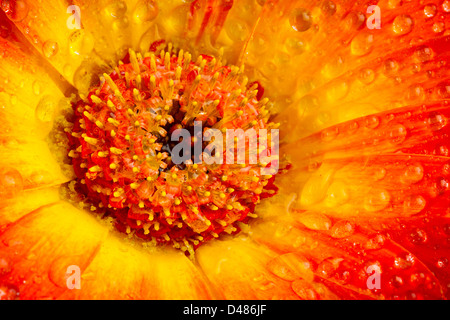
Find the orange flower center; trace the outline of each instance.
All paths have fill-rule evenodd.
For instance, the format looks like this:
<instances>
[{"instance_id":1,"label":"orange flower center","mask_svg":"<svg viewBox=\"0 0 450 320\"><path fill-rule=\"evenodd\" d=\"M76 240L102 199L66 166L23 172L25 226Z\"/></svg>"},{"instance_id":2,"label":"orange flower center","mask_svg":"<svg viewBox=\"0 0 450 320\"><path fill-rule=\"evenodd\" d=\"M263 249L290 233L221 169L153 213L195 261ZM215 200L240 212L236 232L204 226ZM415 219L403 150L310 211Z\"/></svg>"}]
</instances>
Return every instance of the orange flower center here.
<instances>
[{"instance_id":1,"label":"orange flower center","mask_svg":"<svg viewBox=\"0 0 450 320\"><path fill-rule=\"evenodd\" d=\"M163 51L158 56L151 52L143 56L131 50L111 74L104 74L100 84L90 89L89 94L73 103L74 114L72 130L68 131L71 160L77 177L75 190L89 202L93 211L112 218L118 230L158 244L170 244L191 253L201 244L224 233L233 234L238 232L240 223L247 223L261 199L275 194L274 175L266 174L264 170L279 160L269 156L274 136L263 136L260 132L273 132L277 126L269 121L268 99L262 99L262 87L257 83L247 85L247 79L237 66L223 66L220 61L211 56L201 55L193 63L190 53ZM258 145L251 144L250 131L256 134ZM262 152L266 153L268 161L261 157Z\"/></svg>"}]
</instances>

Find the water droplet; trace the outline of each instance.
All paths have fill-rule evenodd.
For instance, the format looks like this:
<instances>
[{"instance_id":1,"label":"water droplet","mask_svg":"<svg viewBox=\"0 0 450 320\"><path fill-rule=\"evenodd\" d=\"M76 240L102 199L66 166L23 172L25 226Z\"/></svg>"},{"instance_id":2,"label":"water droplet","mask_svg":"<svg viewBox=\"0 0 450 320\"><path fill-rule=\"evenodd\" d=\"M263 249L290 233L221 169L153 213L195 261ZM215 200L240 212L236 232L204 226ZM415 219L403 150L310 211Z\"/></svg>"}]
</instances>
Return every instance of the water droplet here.
<instances>
[{"instance_id":1,"label":"water droplet","mask_svg":"<svg viewBox=\"0 0 450 320\"><path fill-rule=\"evenodd\" d=\"M339 220L341 221L336 222L331 229L331 237L336 238L344 238L348 237L354 233L354 228L353 224L348 221L344 220Z\"/></svg>"},{"instance_id":2,"label":"water droplet","mask_svg":"<svg viewBox=\"0 0 450 320\"><path fill-rule=\"evenodd\" d=\"M234 20L230 21L227 24L226 31L228 36L234 41L240 42L246 40L249 35L250 31L250 30L247 24L243 21L234 19Z\"/></svg>"},{"instance_id":3,"label":"water droplet","mask_svg":"<svg viewBox=\"0 0 450 320\"><path fill-rule=\"evenodd\" d=\"M450 82L446 81L440 83L436 86L437 92L439 96L440 97L444 99L450 99Z\"/></svg>"},{"instance_id":4,"label":"water droplet","mask_svg":"<svg viewBox=\"0 0 450 320\"><path fill-rule=\"evenodd\" d=\"M349 200L350 196L348 191L345 185L341 183L337 182L331 184L327 191L326 205L330 207L336 207L344 204Z\"/></svg>"},{"instance_id":5,"label":"water droplet","mask_svg":"<svg viewBox=\"0 0 450 320\"><path fill-rule=\"evenodd\" d=\"M316 272L321 275L326 277L329 278L334 276L336 271L339 267L340 263L344 260L341 258L337 258L329 257L331 258L324 259L318 266Z\"/></svg>"},{"instance_id":6,"label":"water droplet","mask_svg":"<svg viewBox=\"0 0 450 320\"><path fill-rule=\"evenodd\" d=\"M435 5L433 4L429 4L424 7L424 14L427 18L431 18L435 16L437 9Z\"/></svg>"},{"instance_id":7,"label":"water droplet","mask_svg":"<svg viewBox=\"0 0 450 320\"><path fill-rule=\"evenodd\" d=\"M412 195L407 197L404 201L404 213L407 215L411 215L419 213L424 209L426 205L426 201L425 198L420 195Z\"/></svg>"},{"instance_id":8,"label":"water droplet","mask_svg":"<svg viewBox=\"0 0 450 320\"><path fill-rule=\"evenodd\" d=\"M12 268L11 262L9 258L5 256L1 257L0 258L0 277L9 273L10 271L11 273L11 266Z\"/></svg>"},{"instance_id":9,"label":"water droplet","mask_svg":"<svg viewBox=\"0 0 450 320\"><path fill-rule=\"evenodd\" d=\"M408 131L404 126L400 124L396 124L390 128L389 135L389 141L394 144L400 144L404 142L407 136Z\"/></svg>"},{"instance_id":10,"label":"water droplet","mask_svg":"<svg viewBox=\"0 0 450 320\"><path fill-rule=\"evenodd\" d=\"M369 250L376 250L382 248L386 240L386 238L384 235L380 234L376 234L376 235L371 236L368 240L365 245L365 248Z\"/></svg>"},{"instance_id":11,"label":"water droplet","mask_svg":"<svg viewBox=\"0 0 450 320\"><path fill-rule=\"evenodd\" d=\"M10 284L4 283L0 283L0 300L15 300L19 298L19 289L15 286Z\"/></svg>"},{"instance_id":12,"label":"water droplet","mask_svg":"<svg viewBox=\"0 0 450 320\"><path fill-rule=\"evenodd\" d=\"M363 25L366 19L364 14L360 12L350 12L344 17L343 21L344 25L347 30L353 30L360 29Z\"/></svg>"},{"instance_id":13,"label":"water droplet","mask_svg":"<svg viewBox=\"0 0 450 320\"><path fill-rule=\"evenodd\" d=\"M122 1L115 1L105 7L104 12L107 17L110 17L114 19L122 19L124 16L127 10L127 8L126 4Z\"/></svg>"},{"instance_id":14,"label":"water droplet","mask_svg":"<svg viewBox=\"0 0 450 320\"><path fill-rule=\"evenodd\" d=\"M378 168L375 172L374 174L375 180L379 181L380 180L384 179L386 175L386 171L387 172L385 168Z\"/></svg>"},{"instance_id":15,"label":"water droplet","mask_svg":"<svg viewBox=\"0 0 450 320\"><path fill-rule=\"evenodd\" d=\"M372 212L380 211L386 208L390 202L391 201L391 197L388 191L383 189L372 189L366 197L365 196L364 203L364 207L367 211Z\"/></svg>"},{"instance_id":16,"label":"water droplet","mask_svg":"<svg viewBox=\"0 0 450 320\"><path fill-rule=\"evenodd\" d=\"M373 82L375 78L375 73L372 69L366 68L365 68L361 70L358 75L358 79L363 83L367 85Z\"/></svg>"},{"instance_id":17,"label":"water droplet","mask_svg":"<svg viewBox=\"0 0 450 320\"><path fill-rule=\"evenodd\" d=\"M321 133L321 137L322 141L327 142L331 141L335 139L339 133L339 128L337 127L333 127L325 129Z\"/></svg>"},{"instance_id":18,"label":"water droplet","mask_svg":"<svg viewBox=\"0 0 450 320\"><path fill-rule=\"evenodd\" d=\"M69 42L70 50L71 54L76 55L86 55L90 53L93 49L94 47L94 38L91 33L88 32L83 29L79 29L72 33L69 38Z\"/></svg>"},{"instance_id":19,"label":"water droplet","mask_svg":"<svg viewBox=\"0 0 450 320\"><path fill-rule=\"evenodd\" d=\"M17 22L21 21L26 18L27 14L28 16L29 8L28 6L24 1L20 0L2 0L1 5L2 10L5 12L9 19L10 19L15 22Z\"/></svg>"},{"instance_id":20,"label":"water droplet","mask_svg":"<svg viewBox=\"0 0 450 320\"><path fill-rule=\"evenodd\" d=\"M328 230L331 226L331 220L326 216L322 214L318 213L312 213L307 212L300 214L297 218L298 221L304 225L309 229L314 230Z\"/></svg>"},{"instance_id":21,"label":"water droplet","mask_svg":"<svg viewBox=\"0 0 450 320\"><path fill-rule=\"evenodd\" d=\"M352 41L350 46L351 48L351 53L356 56L363 56L371 52L373 48L374 42L374 37L372 34L360 33L358 35L354 37Z\"/></svg>"},{"instance_id":22,"label":"water droplet","mask_svg":"<svg viewBox=\"0 0 450 320\"><path fill-rule=\"evenodd\" d=\"M411 267L415 262L415 258L412 254L408 253L405 253L400 255L394 259L394 267L398 269L407 269Z\"/></svg>"},{"instance_id":23,"label":"water droplet","mask_svg":"<svg viewBox=\"0 0 450 320\"><path fill-rule=\"evenodd\" d=\"M36 80L36 81L33 82L32 87L34 94L39 95L41 92L41 87L40 82Z\"/></svg>"},{"instance_id":24,"label":"water droplet","mask_svg":"<svg viewBox=\"0 0 450 320\"><path fill-rule=\"evenodd\" d=\"M56 107L56 103L54 99L50 96L44 96L39 102L35 110L35 115L38 120L45 123L49 123L53 121L55 113Z\"/></svg>"},{"instance_id":25,"label":"water droplet","mask_svg":"<svg viewBox=\"0 0 450 320\"><path fill-rule=\"evenodd\" d=\"M299 299L308 300L317 300L320 298L319 294L315 291L313 286L307 281L303 279L299 278L292 282L291 286L293 291L301 298Z\"/></svg>"},{"instance_id":26,"label":"water droplet","mask_svg":"<svg viewBox=\"0 0 450 320\"><path fill-rule=\"evenodd\" d=\"M430 47L426 46L421 46L415 51L414 55L417 61L423 63L432 60L434 56L434 52L433 51Z\"/></svg>"},{"instance_id":27,"label":"water droplet","mask_svg":"<svg viewBox=\"0 0 450 320\"><path fill-rule=\"evenodd\" d=\"M396 287L397 288L401 287L402 285L403 287L403 281L402 277L401 277L397 275L392 277L391 282L392 286Z\"/></svg>"},{"instance_id":28,"label":"water droplet","mask_svg":"<svg viewBox=\"0 0 450 320\"><path fill-rule=\"evenodd\" d=\"M42 48L44 56L48 58L55 56L58 51L59 47L58 48L58 43L53 41L45 41Z\"/></svg>"},{"instance_id":29,"label":"water droplet","mask_svg":"<svg viewBox=\"0 0 450 320\"><path fill-rule=\"evenodd\" d=\"M364 119L364 124L367 128L374 129L378 127L380 123L380 119L378 116L372 115L365 118Z\"/></svg>"},{"instance_id":30,"label":"water droplet","mask_svg":"<svg viewBox=\"0 0 450 320\"><path fill-rule=\"evenodd\" d=\"M324 0L326 1L323 1L320 8L326 15L331 16L335 14L336 12L336 4L332 1L328 0Z\"/></svg>"},{"instance_id":31,"label":"water droplet","mask_svg":"<svg viewBox=\"0 0 450 320\"><path fill-rule=\"evenodd\" d=\"M437 179L435 183L435 187L438 195L441 195L445 193L448 189L450 184L448 179L444 178L445 177L441 177Z\"/></svg>"},{"instance_id":32,"label":"water droplet","mask_svg":"<svg viewBox=\"0 0 450 320\"><path fill-rule=\"evenodd\" d=\"M328 87L326 92L327 98L330 102L340 100L346 97L349 91L349 86L348 82L341 80L337 80Z\"/></svg>"},{"instance_id":33,"label":"water droplet","mask_svg":"<svg viewBox=\"0 0 450 320\"><path fill-rule=\"evenodd\" d=\"M151 1L145 0L140 0L136 5L133 14L133 16L136 22L146 22L154 20L157 17L159 10L156 2L152 0Z\"/></svg>"},{"instance_id":34,"label":"water droplet","mask_svg":"<svg viewBox=\"0 0 450 320\"><path fill-rule=\"evenodd\" d=\"M450 12L450 0L445 0L442 4L442 8L445 12L449 13L447 12Z\"/></svg>"},{"instance_id":35,"label":"water droplet","mask_svg":"<svg viewBox=\"0 0 450 320\"><path fill-rule=\"evenodd\" d=\"M447 118L443 115L437 112L431 112L428 118L428 123L432 131L438 131L445 127L447 124Z\"/></svg>"},{"instance_id":36,"label":"water droplet","mask_svg":"<svg viewBox=\"0 0 450 320\"><path fill-rule=\"evenodd\" d=\"M410 233L409 237L410 241L414 244L421 244L425 243L428 239L428 237L425 231L421 229L417 228L416 228Z\"/></svg>"},{"instance_id":37,"label":"water droplet","mask_svg":"<svg viewBox=\"0 0 450 320\"><path fill-rule=\"evenodd\" d=\"M404 173L400 179L402 183L407 184L411 184L416 183L422 180L424 176L424 170L422 165L418 163L416 164L408 165Z\"/></svg>"},{"instance_id":38,"label":"water droplet","mask_svg":"<svg viewBox=\"0 0 450 320\"><path fill-rule=\"evenodd\" d=\"M424 99L425 93L425 92L422 86L417 84L411 86L407 89L406 98L411 101Z\"/></svg>"},{"instance_id":39,"label":"water droplet","mask_svg":"<svg viewBox=\"0 0 450 320\"><path fill-rule=\"evenodd\" d=\"M310 12L302 8L296 8L291 14L289 19L291 26L295 31L302 32L306 31L311 28L312 22L312 18Z\"/></svg>"},{"instance_id":40,"label":"water droplet","mask_svg":"<svg viewBox=\"0 0 450 320\"><path fill-rule=\"evenodd\" d=\"M443 257L441 258L439 258L436 262L436 266L441 269L446 267L448 265L449 261L447 258Z\"/></svg>"},{"instance_id":41,"label":"water droplet","mask_svg":"<svg viewBox=\"0 0 450 320\"><path fill-rule=\"evenodd\" d=\"M384 70L387 76L395 76L399 68L398 62L392 59L389 59L384 62Z\"/></svg>"},{"instance_id":42,"label":"water droplet","mask_svg":"<svg viewBox=\"0 0 450 320\"><path fill-rule=\"evenodd\" d=\"M412 31L414 22L413 23L413 19L410 16L406 15L399 15L394 19L392 27L395 34L399 35L403 35L407 34Z\"/></svg>"},{"instance_id":43,"label":"water droplet","mask_svg":"<svg viewBox=\"0 0 450 320\"><path fill-rule=\"evenodd\" d=\"M440 33L444 31L445 29L445 24L442 22L435 22L432 27L433 32L438 33Z\"/></svg>"},{"instance_id":44,"label":"water droplet","mask_svg":"<svg viewBox=\"0 0 450 320\"><path fill-rule=\"evenodd\" d=\"M0 172L0 197L5 198L11 198L21 192L23 188L23 179L20 173L16 169L12 168L2 168Z\"/></svg>"}]
</instances>

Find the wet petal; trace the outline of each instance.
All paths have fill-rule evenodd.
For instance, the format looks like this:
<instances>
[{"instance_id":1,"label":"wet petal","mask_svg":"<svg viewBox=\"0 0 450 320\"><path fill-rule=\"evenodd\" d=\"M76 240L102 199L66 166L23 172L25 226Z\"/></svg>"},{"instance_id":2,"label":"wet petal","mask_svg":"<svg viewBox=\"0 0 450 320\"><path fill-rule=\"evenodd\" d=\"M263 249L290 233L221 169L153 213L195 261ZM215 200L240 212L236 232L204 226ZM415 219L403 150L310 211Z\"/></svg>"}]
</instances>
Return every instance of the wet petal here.
<instances>
[{"instance_id":1,"label":"wet petal","mask_svg":"<svg viewBox=\"0 0 450 320\"><path fill-rule=\"evenodd\" d=\"M264 248L256 245L248 239L237 238L232 240L222 241L214 241L199 248L196 253L199 265L209 279L215 286L225 299L296 299L297 297L290 287L289 282L275 277L270 273L266 267L274 253Z\"/></svg>"},{"instance_id":2,"label":"wet petal","mask_svg":"<svg viewBox=\"0 0 450 320\"><path fill-rule=\"evenodd\" d=\"M94 218L64 202L60 202L42 207L24 216L7 227L0 235L0 257L7 262L8 268L4 268L0 280L1 284L17 286L21 299L49 299L56 298L64 292L69 290L67 284L68 270L69 266L78 266L82 271L88 266L98 250L99 246L107 232L107 228L99 223Z\"/></svg>"},{"instance_id":3,"label":"wet petal","mask_svg":"<svg viewBox=\"0 0 450 320\"><path fill-rule=\"evenodd\" d=\"M367 4L356 4L351 1L293 2L276 1L266 1L258 24L246 51L246 69L251 78L259 79L267 94L276 102L275 109L285 112L278 119L295 132L292 136L307 134L339 122L393 108L398 104L409 100L434 99L429 90L448 77L448 69L443 62L448 60L448 40L444 30L437 33L433 30L433 25L440 22L441 5L439 1L430 1L427 5L436 7L436 13L429 17L424 7L418 1L402 2L383 1L378 4L381 11L381 29L371 29ZM403 20L409 31L399 35L397 28ZM269 43L262 52L258 43ZM301 128L296 124L302 120Z\"/></svg>"},{"instance_id":4,"label":"wet petal","mask_svg":"<svg viewBox=\"0 0 450 320\"><path fill-rule=\"evenodd\" d=\"M112 235L104 241L93 260L83 273L81 283L81 289L65 293L61 298L94 299L210 299L212 295L205 279L189 259L180 252L166 247L164 251L147 251Z\"/></svg>"},{"instance_id":5,"label":"wet petal","mask_svg":"<svg viewBox=\"0 0 450 320\"><path fill-rule=\"evenodd\" d=\"M85 89L86 84L98 80L97 74L108 67L104 61L95 50L96 41L91 32L83 27L83 18L75 7L70 7L66 1L52 1L48 0L37 3L29 0L22 0L18 1L2 1L2 8L6 15L17 27L29 42L64 78L79 89Z\"/></svg>"}]
</instances>

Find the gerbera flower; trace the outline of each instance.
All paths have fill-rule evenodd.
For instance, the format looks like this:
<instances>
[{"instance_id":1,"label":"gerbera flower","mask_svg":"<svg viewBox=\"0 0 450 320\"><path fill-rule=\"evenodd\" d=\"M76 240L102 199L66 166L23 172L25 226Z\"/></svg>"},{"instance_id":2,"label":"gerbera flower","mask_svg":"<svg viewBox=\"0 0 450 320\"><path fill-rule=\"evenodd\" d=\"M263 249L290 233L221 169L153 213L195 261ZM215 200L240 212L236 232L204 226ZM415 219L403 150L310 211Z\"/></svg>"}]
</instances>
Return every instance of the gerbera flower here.
<instances>
[{"instance_id":1,"label":"gerbera flower","mask_svg":"<svg viewBox=\"0 0 450 320\"><path fill-rule=\"evenodd\" d=\"M448 299L450 282L449 156L450 44L449 24L450 1L381 1L372 4L348 1L206 0L138 0L60 1L2 0L0 19L0 115L1 119L0 140L0 299ZM193 163L175 164L170 153L174 146L167 137L177 129L194 130L194 120L204 125L203 129L279 129L278 175L260 174L269 162L226 164Z\"/></svg>"}]
</instances>

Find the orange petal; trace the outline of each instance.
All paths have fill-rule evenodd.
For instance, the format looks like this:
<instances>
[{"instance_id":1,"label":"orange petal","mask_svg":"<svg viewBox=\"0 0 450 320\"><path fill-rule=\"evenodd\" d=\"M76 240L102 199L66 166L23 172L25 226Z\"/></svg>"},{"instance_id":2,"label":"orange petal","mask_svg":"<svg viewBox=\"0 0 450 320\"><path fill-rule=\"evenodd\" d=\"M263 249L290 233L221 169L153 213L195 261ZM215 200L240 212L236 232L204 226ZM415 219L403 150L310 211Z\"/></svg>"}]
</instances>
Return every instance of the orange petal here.
<instances>
[{"instance_id":1,"label":"orange petal","mask_svg":"<svg viewBox=\"0 0 450 320\"><path fill-rule=\"evenodd\" d=\"M100 224L92 217L64 202L60 202L39 208L7 226L5 231L0 234L0 258L5 261L1 271L0 283L17 289L21 299L51 299L56 298L64 292L69 290L67 284L68 268L74 265L83 270L90 264L107 232L107 228Z\"/></svg>"},{"instance_id":2,"label":"orange petal","mask_svg":"<svg viewBox=\"0 0 450 320\"><path fill-rule=\"evenodd\" d=\"M429 1L426 6L417 1L401 2L383 1L378 4L381 11L381 29L369 29L366 24L370 14L366 13L369 5L365 3L358 4L353 1L296 2L266 1L261 17L246 51L246 69L251 78L259 79L269 97L276 102L275 108L282 113L279 119L292 137L307 134L339 122L404 105L408 101L417 101L435 99L428 91L449 77L448 60L448 35L442 30L437 33L434 24L442 24L441 13L445 15L440 1ZM402 19L412 23L405 34L397 34L395 30ZM435 7L435 12L431 17L425 7ZM259 43L268 43L262 49ZM298 121L303 121L302 126L298 126Z\"/></svg>"},{"instance_id":3,"label":"orange petal","mask_svg":"<svg viewBox=\"0 0 450 320\"><path fill-rule=\"evenodd\" d=\"M228 299L296 299L298 298L291 289L289 282L278 278L269 272L266 266L274 255L271 251L256 245L247 239L238 238L233 240L221 241L214 241L199 248L196 253L198 262L200 266L210 281L218 288L223 298Z\"/></svg>"},{"instance_id":4,"label":"orange petal","mask_svg":"<svg viewBox=\"0 0 450 320\"><path fill-rule=\"evenodd\" d=\"M281 278L292 282L292 287L301 298L308 299L419 299L439 299L444 297L445 283L440 282L444 277L438 279L420 258L390 239L385 230L377 232L347 221L337 220L333 221L333 226L327 230L318 230L314 227L308 227L291 219L285 220L275 219L258 224L252 228L252 238L259 242L281 253L268 267L271 272ZM379 280L374 280L375 269ZM295 281L302 278L301 282ZM339 233L338 228L342 229Z\"/></svg>"},{"instance_id":5,"label":"orange petal","mask_svg":"<svg viewBox=\"0 0 450 320\"><path fill-rule=\"evenodd\" d=\"M101 57L95 52L96 40L90 31L83 28L83 17L66 2L46 0L38 3L30 0L4 1L1 7L7 16L17 27L29 42L60 74L78 89L83 89L93 81L97 81L99 77L93 76L108 68Z\"/></svg>"},{"instance_id":6,"label":"orange petal","mask_svg":"<svg viewBox=\"0 0 450 320\"><path fill-rule=\"evenodd\" d=\"M208 299L212 297L207 282L191 261L180 252L165 247L165 252L145 250L112 235L104 241L104 242L93 260L83 273L81 281L81 289L67 292L59 298L96 299Z\"/></svg>"}]
</instances>

